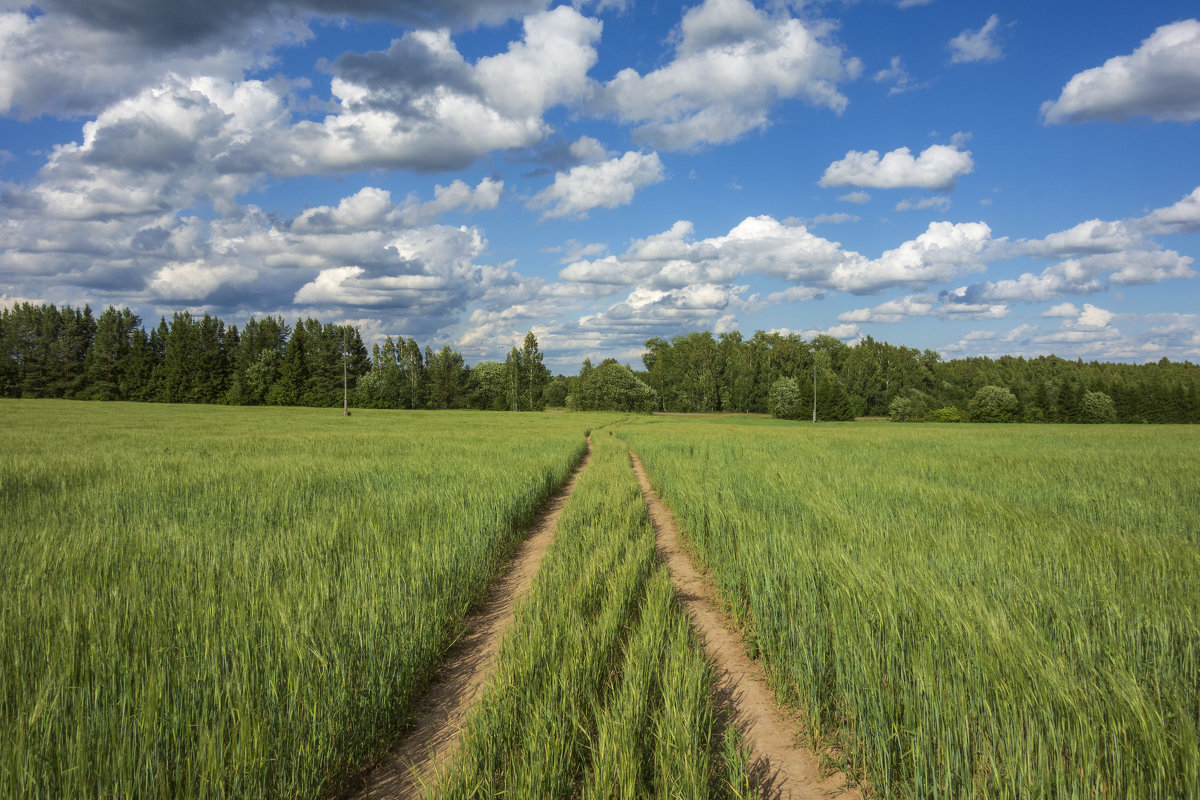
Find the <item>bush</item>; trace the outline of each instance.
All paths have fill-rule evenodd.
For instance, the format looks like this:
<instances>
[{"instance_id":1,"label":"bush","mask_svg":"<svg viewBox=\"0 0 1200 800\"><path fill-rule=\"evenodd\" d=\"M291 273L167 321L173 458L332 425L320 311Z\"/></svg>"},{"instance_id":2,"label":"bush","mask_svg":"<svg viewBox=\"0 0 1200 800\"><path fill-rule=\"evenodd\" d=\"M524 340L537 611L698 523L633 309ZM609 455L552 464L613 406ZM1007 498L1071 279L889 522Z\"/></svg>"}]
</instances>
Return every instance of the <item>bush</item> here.
<instances>
[{"instance_id":1,"label":"bush","mask_svg":"<svg viewBox=\"0 0 1200 800\"><path fill-rule=\"evenodd\" d=\"M768 408L772 416L781 419L798 419L805 415L805 409L798 383L792 378L778 378L771 386L768 397Z\"/></svg>"},{"instance_id":2,"label":"bush","mask_svg":"<svg viewBox=\"0 0 1200 800\"><path fill-rule=\"evenodd\" d=\"M928 420L933 422L948 423L956 423L962 421L962 413L955 407L951 406L947 406L935 410L928 415Z\"/></svg>"},{"instance_id":3,"label":"bush","mask_svg":"<svg viewBox=\"0 0 1200 800\"><path fill-rule=\"evenodd\" d=\"M1118 420L1114 402L1111 397L1103 392L1088 392L1083 396L1080 407L1079 422L1091 424L1114 423Z\"/></svg>"},{"instance_id":4,"label":"bush","mask_svg":"<svg viewBox=\"0 0 1200 800\"><path fill-rule=\"evenodd\" d=\"M907 394L897 395L889 405L889 418L896 422L918 422L924 420L928 410L924 395L916 391L912 391Z\"/></svg>"},{"instance_id":5,"label":"bush","mask_svg":"<svg viewBox=\"0 0 1200 800\"><path fill-rule=\"evenodd\" d=\"M1005 387L989 385L978 390L968 405L968 415L973 422L1012 422L1019 409L1019 404L1014 394Z\"/></svg>"}]
</instances>

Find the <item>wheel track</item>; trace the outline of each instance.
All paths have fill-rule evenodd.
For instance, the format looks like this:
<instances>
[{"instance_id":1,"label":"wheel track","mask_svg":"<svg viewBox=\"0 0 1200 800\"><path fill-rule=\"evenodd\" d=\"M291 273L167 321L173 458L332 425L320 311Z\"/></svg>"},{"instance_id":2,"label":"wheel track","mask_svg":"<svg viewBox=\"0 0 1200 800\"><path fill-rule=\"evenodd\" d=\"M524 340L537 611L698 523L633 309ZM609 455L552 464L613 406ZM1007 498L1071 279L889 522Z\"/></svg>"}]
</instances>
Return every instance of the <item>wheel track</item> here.
<instances>
[{"instance_id":1,"label":"wheel track","mask_svg":"<svg viewBox=\"0 0 1200 800\"><path fill-rule=\"evenodd\" d=\"M718 701L730 722L742 735L751 752L751 772L761 779L763 797L772 800L822 800L832 797L861 800L861 792L846 785L845 775L838 773L822 777L817 758L811 751L796 744L797 724L780 709L766 681L761 665L746 656L740 630L718 610L714 591L696 569L682 546L679 526L672 513L653 490L639 457L631 449L630 458L648 509L660 551L664 556L681 601L694 627L700 635L716 673Z\"/></svg>"},{"instance_id":2,"label":"wheel track","mask_svg":"<svg viewBox=\"0 0 1200 800\"><path fill-rule=\"evenodd\" d=\"M514 620L516 603L528 590L553 539L563 507L574 489L577 478L592 459L592 443L589 435L586 453L567 480L542 507L530 528L531 534L520 544L507 572L493 584L483 607L464 621L466 631L448 652L443 666L426 694L418 703L419 709L413 726L381 765L364 776L358 789L348 795L356 800L403 800L422 797L424 787L454 758L468 714L497 665L500 642Z\"/></svg>"}]
</instances>

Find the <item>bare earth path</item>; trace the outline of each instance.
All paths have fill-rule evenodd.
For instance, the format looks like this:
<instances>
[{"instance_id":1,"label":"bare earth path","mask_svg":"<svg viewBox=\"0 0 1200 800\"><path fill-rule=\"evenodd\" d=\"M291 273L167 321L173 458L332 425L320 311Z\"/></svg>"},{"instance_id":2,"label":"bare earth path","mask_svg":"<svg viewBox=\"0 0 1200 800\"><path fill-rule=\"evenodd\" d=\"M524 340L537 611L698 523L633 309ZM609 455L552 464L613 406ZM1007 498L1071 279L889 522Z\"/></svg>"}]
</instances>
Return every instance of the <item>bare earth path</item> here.
<instances>
[{"instance_id":1,"label":"bare earth path","mask_svg":"<svg viewBox=\"0 0 1200 800\"><path fill-rule=\"evenodd\" d=\"M764 797L782 800L805 800L838 796L842 798L862 798L858 791L845 785L845 777L839 773L821 778L816 756L809 750L796 744L796 723L786 718L777 705L759 664L746 656L739 632L730 630L728 621L719 611L710 587L702 578L683 549L676 520L651 487L640 459L631 451L632 463L648 507L660 551L667 559L671 576L693 625L700 634L717 675L719 697L725 705L731 721L751 748L754 771L763 776Z\"/></svg>"},{"instance_id":2,"label":"bare earth path","mask_svg":"<svg viewBox=\"0 0 1200 800\"><path fill-rule=\"evenodd\" d=\"M508 572L491 587L484 608L466 619L466 632L447 654L446 662L425 697L420 700L420 708L414 726L382 765L365 776L363 785L355 798L372 800L421 797L421 780L430 782L434 768L445 766L457 750L460 732L466 721L467 713L495 668L501 639L513 621L516 602L528 589L553 538L563 506L574 488L576 478L591 460L592 446L589 438L586 454L566 482L543 507L531 528L531 534L518 548Z\"/></svg>"}]
</instances>

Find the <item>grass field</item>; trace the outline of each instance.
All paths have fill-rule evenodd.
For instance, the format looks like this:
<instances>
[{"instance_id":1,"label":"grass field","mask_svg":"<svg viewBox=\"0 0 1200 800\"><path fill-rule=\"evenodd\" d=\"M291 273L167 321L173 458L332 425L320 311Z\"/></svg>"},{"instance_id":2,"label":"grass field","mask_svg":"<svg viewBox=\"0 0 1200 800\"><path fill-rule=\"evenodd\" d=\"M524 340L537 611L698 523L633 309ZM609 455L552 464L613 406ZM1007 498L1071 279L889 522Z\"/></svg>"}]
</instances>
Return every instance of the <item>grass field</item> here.
<instances>
[{"instance_id":1,"label":"grass field","mask_svg":"<svg viewBox=\"0 0 1200 800\"><path fill-rule=\"evenodd\" d=\"M586 430L612 416L358 412L348 420L339 411L3 401L0 450L0 793L4 797L315 797L388 746L471 603L476 601L542 499L562 481L584 450Z\"/></svg>"},{"instance_id":2,"label":"grass field","mask_svg":"<svg viewBox=\"0 0 1200 800\"><path fill-rule=\"evenodd\" d=\"M624 444L604 430L593 436L594 456L563 511L556 538L503 646L499 666L465 731L462 754L432 796L446 800L470 798L689 798L750 797L745 762L733 745L729 750L712 705L713 677L702 649L676 599L666 567L659 563L653 531Z\"/></svg>"},{"instance_id":3,"label":"grass field","mask_svg":"<svg viewBox=\"0 0 1200 800\"><path fill-rule=\"evenodd\" d=\"M597 428L595 456L564 510L556 540L502 649L499 671L467 729L464 758L443 778L439 796L697 797L747 794L738 748L723 749L709 694L712 679L661 566L625 451L631 444L765 664L779 698L801 711L805 736L830 751L883 798L1200 798L1200 429L1191 427L800 424L757 418L639 418L622 422L615 415L357 411L347 420L336 410L2 401L0 460L0 797L320 797L385 752L412 714L413 702L536 509L582 455L586 430Z\"/></svg>"},{"instance_id":4,"label":"grass field","mask_svg":"<svg viewBox=\"0 0 1200 800\"><path fill-rule=\"evenodd\" d=\"M804 711L809 739L835 747L882 797L1044 797L1197 798L1200 789L1200 428L1168 427L798 425L751 419L658 419L618 430L641 456L657 490L679 517L697 554L751 634L750 647L762 655L780 697Z\"/></svg>"}]
</instances>

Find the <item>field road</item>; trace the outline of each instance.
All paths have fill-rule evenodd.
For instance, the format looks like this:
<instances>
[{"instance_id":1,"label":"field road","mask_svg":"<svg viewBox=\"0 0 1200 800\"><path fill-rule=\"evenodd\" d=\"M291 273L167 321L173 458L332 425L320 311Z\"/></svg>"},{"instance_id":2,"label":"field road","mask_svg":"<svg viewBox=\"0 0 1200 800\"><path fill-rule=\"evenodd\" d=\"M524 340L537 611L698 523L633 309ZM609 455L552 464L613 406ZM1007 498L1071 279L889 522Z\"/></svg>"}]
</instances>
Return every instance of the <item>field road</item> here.
<instances>
[{"instance_id":1,"label":"field road","mask_svg":"<svg viewBox=\"0 0 1200 800\"><path fill-rule=\"evenodd\" d=\"M444 665L424 698L413 727L383 764L365 776L361 790L352 796L359 800L395 800L421 797L422 782L430 783L436 769L447 764L457 749L461 730L466 723L467 713L495 668L502 637L513 621L516 603L528 590L554 537L561 511L574 488L577 476L586 468L592 456L592 444L589 436L586 454L563 485L542 508L531 528L531 534L519 547L508 572L492 586L482 609L466 618L466 633L449 651Z\"/></svg>"},{"instance_id":2,"label":"field road","mask_svg":"<svg viewBox=\"0 0 1200 800\"><path fill-rule=\"evenodd\" d=\"M703 579L682 547L679 528L674 516L652 489L640 459L631 451L632 465L646 501L660 551L667 561L673 582L694 628L699 633L716 672L718 699L729 719L751 749L752 770L763 782L763 797L772 800L826 800L831 797L862 798L858 790L846 786L844 774L836 773L822 779L816 755L796 742L797 723L786 718L776 703L759 664L745 654L741 635L718 609L712 587Z\"/></svg>"},{"instance_id":3,"label":"field road","mask_svg":"<svg viewBox=\"0 0 1200 800\"><path fill-rule=\"evenodd\" d=\"M746 656L740 634L719 610L711 586L703 579L682 547L679 528L673 515L651 487L640 459L630 450L630 457L655 533L656 540L684 608L715 670L718 705L750 749L753 776L760 781L764 799L773 800L824 800L835 797L858 800L862 794L846 784L841 772L822 777L815 754L796 742L797 724L780 711L759 664ZM507 573L491 589L484 607L466 620L466 633L449 651L445 665L422 700L415 724L381 766L364 775L353 797L357 800L396 800L422 797L423 791L454 758L469 712L497 665L501 639L513 621L516 602L527 592L554 537L560 513L592 455L592 443L589 436L587 452L570 477L541 510L530 535L519 548Z\"/></svg>"}]
</instances>

